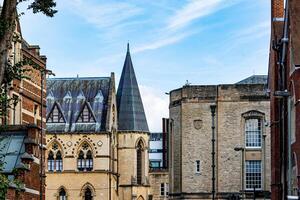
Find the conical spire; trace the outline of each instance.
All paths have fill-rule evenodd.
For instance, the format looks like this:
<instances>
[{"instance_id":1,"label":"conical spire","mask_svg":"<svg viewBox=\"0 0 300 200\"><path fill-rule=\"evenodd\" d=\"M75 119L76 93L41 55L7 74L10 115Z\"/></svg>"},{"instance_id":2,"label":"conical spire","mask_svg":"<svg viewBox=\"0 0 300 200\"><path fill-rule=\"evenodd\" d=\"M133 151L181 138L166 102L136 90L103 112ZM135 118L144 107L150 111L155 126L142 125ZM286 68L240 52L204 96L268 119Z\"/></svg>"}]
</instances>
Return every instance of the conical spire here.
<instances>
[{"instance_id":1,"label":"conical spire","mask_svg":"<svg viewBox=\"0 0 300 200\"><path fill-rule=\"evenodd\" d=\"M122 131L134 131L149 132L149 131L145 114L142 101L140 94L139 89L134 70L131 59L129 47L129 42L127 45L127 52L120 80L117 93L118 120L118 129Z\"/></svg>"}]
</instances>

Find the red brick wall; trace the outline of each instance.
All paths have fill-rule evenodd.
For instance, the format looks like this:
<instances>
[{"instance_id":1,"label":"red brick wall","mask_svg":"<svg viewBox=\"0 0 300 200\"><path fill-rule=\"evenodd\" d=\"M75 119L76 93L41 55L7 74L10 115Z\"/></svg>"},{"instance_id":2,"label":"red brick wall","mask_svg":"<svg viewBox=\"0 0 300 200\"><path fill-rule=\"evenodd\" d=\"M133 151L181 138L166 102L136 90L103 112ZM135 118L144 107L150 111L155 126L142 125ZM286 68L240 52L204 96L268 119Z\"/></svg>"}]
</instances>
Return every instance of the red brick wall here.
<instances>
[{"instance_id":1,"label":"red brick wall","mask_svg":"<svg viewBox=\"0 0 300 200\"><path fill-rule=\"evenodd\" d=\"M272 0L271 5L272 18L280 18L284 16L284 0Z\"/></svg>"},{"instance_id":2,"label":"red brick wall","mask_svg":"<svg viewBox=\"0 0 300 200\"><path fill-rule=\"evenodd\" d=\"M278 22L272 21L271 42L269 66L269 87L271 91L271 143L272 151L271 149L272 167L272 199L277 200L285 198L287 194L287 181L286 177L288 172L287 161L289 157L287 149L290 144L288 144L288 123L289 125L287 113L283 119L285 125L284 132L280 133L278 123L280 119L279 110L279 100L274 97L273 93L279 89L277 84L279 80L278 72L279 70L277 53L272 47L273 42L279 42L283 35L283 22ZM293 64L300 64L300 57L299 53L295 53L300 50L300 16L299 18L300 6L298 0L289 0L289 36L288 34L289 40L287 50L285 66L285 73L286 75L284 84L286 85L289 92L295 99L296 113L295 127L296 141L292 146L292 153L295 152L297 157L298 175L300 171L300 109L298 101L300 98L299 86L300 88L300 70L291 71L290 66L294 68ZM284 17L284 8L283 4L284 0L272 0L272 17ZM284 105L286 113L288 109L286 102ZM300 181L298 176L298 187L300 187ZM284 163L283 168L281 168L280 162ZM293 62L289 59L294 58ZM293 52L289 51L293 48ZM285 149L281 147L285 145ZM283 134L281 137L280 134Z\"/></svg>"}]
</instances>

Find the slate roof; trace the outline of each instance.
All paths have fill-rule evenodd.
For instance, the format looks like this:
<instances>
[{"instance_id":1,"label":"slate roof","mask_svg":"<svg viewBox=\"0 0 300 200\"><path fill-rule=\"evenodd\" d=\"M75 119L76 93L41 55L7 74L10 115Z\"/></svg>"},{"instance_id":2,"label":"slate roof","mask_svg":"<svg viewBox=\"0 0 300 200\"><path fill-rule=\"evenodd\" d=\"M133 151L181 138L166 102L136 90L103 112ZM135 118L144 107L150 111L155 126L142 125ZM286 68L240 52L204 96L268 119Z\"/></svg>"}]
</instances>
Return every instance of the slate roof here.
<instances>
[{"instance_id":1,"label":"slate roof","mask_svg":"<svg viewBox=\"0 0 300 200\"><path fill-rule=\"evenodd\" d=\"M111 77L79 77L75 78L53 78L47 79L47 119L55 103L59 108L62 111L65 123L47 123L47 132L98 132L105 131L105 128L108 104L108 99ZM77 123L78 115L81 113L83 106L87 105L92 112L93 117L95 118L95 122L83 123Z\"/></svg>"},{"instance_id":2,"label":"slate roof","mask_svg":"<svg viewBox=\"0 0 300 200\"><path fill-rule=\"evenodd\" d=\"M26 134L26 132L22 132L18 131L18 132L8 134L4 132L1 133L0 138L0 162L3 163L2 172L7 173L12 173L13 170L17 167L21 165L22 165L21 160L21 155L25 153L25 148L24 141Z\"/></svg>"},{"instance_id":3,"label":"slate roof","mask_svg":"<svg viewBox=\"0 0 300 200\"><path fill-rule=\"evenodd\" d=\"M118 130L123 131L132 131L149 132L148 126L141 97L138 85L133 66L129 49L129 43L127 46L127 51L125 60L120 80L117 92L117 99L118 121Z\"/></svg>"},{"instance_id":4,"label":"slate roof","mask_svg":"<svg viewBox=\"0 0 300 200\"><path fill-rule=\"evenodd\" d=\"M237 84L267 84L267 82L268 76L266 75L253 75L251 76L246 78L236 83Z\"/></svg>"}]
</instances>

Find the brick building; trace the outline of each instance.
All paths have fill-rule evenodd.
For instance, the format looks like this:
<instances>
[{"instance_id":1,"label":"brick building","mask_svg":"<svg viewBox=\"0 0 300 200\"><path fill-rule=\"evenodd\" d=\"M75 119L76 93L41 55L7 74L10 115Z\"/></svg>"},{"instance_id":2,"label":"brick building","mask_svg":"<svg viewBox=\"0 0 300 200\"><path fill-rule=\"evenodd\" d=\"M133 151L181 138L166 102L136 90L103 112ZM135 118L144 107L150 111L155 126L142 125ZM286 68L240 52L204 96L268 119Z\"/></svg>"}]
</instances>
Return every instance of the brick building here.
<instances>
[{"instance_id":1,"label":"brick building","mask_svg":"<svg viewBox=\"0 0 300 200\"><path fill-rule=\"evenodd\" d=\"M46 78L40 74L46 71L46 57L39 54L40 47L36 45L29 45L22 37L20 25L21 24L17 23L15 35L17 39L13 42L10 52L9 60L13 65L25 60L29 60L31 64L23 67L30 70L24 74L31 79L14 80L6 85L7 91L9 98L18 99L9 105L2 105L7 114L1 118L0 133L0 160L3 165L2 173L8 176L9 179L14 180L18 179L22 184L18 187L12 183L9 188L7 195L7 200L12 200L18 197L18 199L40 199L40 191L42 191L42 196L44 200L44 185L40 175L44 166L40 166L41 160L44 156L40 147L44 148L45 138L44 134L41 134L41 119L45 122L45 99L46 90L41 87L42 81ZM19 169L19 173L15 174L14 171ZM40 97L43 93L43 98ZM44 127L45 129L45 123L43 123ZM43 87L45 88L45 83Z\"/></svg>"},{"instance_id":2,"label":"brick building","mask_svg":"<svg viewBox=\"0 0 300 200\"><path fill-rule=\"evenodd\" d=\"M271 150L272 160L272 200L285 199L289 196L299 196L300 176L299 177L300 163L300 107L298 107L300 95L299 91L300 81L300 74L299 70L300 64L300 5L298 0L271 0L272 13L271 24L271 38L269 64L269 84L271 104L271 134L272 152Z\"/></svg>"},{"instance_id":3,"label":"brick building","mask_svg":"<svg viewBox=\"0 0 300 200\"><path fill-rule=\"evenodd\" d=\"M267 76L252 76L235 84L221 85L188 85L170 92L169 116L170 124L169 147L169 182L170 186L169 195L170 199L211 199L213 194L218 198L224 199L238 196L241 197L253 198L254 190L256 191L257 197L268 197L270 189L270 146L269 109L270 103L266 91Z\"/></svg>"}]
</instances>

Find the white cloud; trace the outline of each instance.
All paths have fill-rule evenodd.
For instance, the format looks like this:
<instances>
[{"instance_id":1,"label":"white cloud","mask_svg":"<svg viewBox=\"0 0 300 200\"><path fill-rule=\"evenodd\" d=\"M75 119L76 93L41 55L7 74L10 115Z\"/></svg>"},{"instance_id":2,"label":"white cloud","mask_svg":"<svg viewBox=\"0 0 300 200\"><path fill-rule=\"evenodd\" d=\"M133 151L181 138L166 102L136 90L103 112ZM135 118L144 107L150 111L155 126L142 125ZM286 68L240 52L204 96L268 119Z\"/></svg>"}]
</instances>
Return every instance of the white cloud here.
<instances>
[{"instance_id":1,"label":"white cloud","mask_svg":"<svg viewBox=\"0 0 300 200\"><path fill-rule=\"evenodd\" d=\"M136 47L138 48L134 48L133 52L136 53L142 52L148 50L153 50L166 46L171 45L176 43L193 34L194 33L190 32L188 33L184 33L174 34L174 35L170 37L166 37L162 38L150 43L142 44L143 45Z\"/></svg>"},{"instance_id":2,"label":"white cloud","mask_svg":"<svg viewBox=\"0 0 300 200\"><path fill-rule=\"evenodd\" d=\"M142 13L142 9L135 6L135 5L123 2L115 2L111 1L108 3L96 3L90 0L89 1L85 0L64 0L62 4L71 10L89 23L94 25L100 28L104 28L111 27L115 25L119 25L129 19Z\"/></svg>"},{"instance_id":3,"label":"white cloud","mask_svg":"<svg viewBox=\"0 0 300 200\"><path fill-rule=\"evenodd\" d=\"M148 125L151 132L161 132L162 130L162 119L163 117L167 118L169 116L168 112L168 104L169 100L168 98L169 96L164 94L164 92L152 87L141 85L139 86L143 103L146 114Z\"/></svg>"},{"instance_id":4,"label":"white cloud","mask_svg":"<svg viewBox=\"0 0 300 200\"><path fill-rule=\"evenodd\" d=\"M234 38L239 38L237 39L246 38L254 38L259 37L263 35L268 34L270 31L270 27L271 23L268 21L264 21L254 26L248 27L250 28L243 29L240 31L234 34Z\"/></svg>"},{"instance_id":5,"label":"white cloud","mask_svg":"<svg viewBox=\"0 0 300 200\"><path fill-rule=\"evenodd\" d=\"M225 0L190 0L185 6L177 11L175 15L170 18L167 27L170 29L176 30L184 27L188 25L193 21L200 18L211 14L219 10L232 4L233 2L232 0L225 3Z\"/></svg>"},{"instance_id":6,"label":"white cloud","mask_svg":"<svg viewBox=\"0 0 300 200\"><path fill-rule=\"evenodd\" d=\"M240 29L232 34L232 36L225 42L229 44L224 52L226 54L231 52L232 50L237 48L241 46L239 45L244 45L264 37L268 35L270 35L270 22L268 21L264 21L260 23L259 23L254 26L248 27L244 29Z\"/></svg>"}]
</instances>

